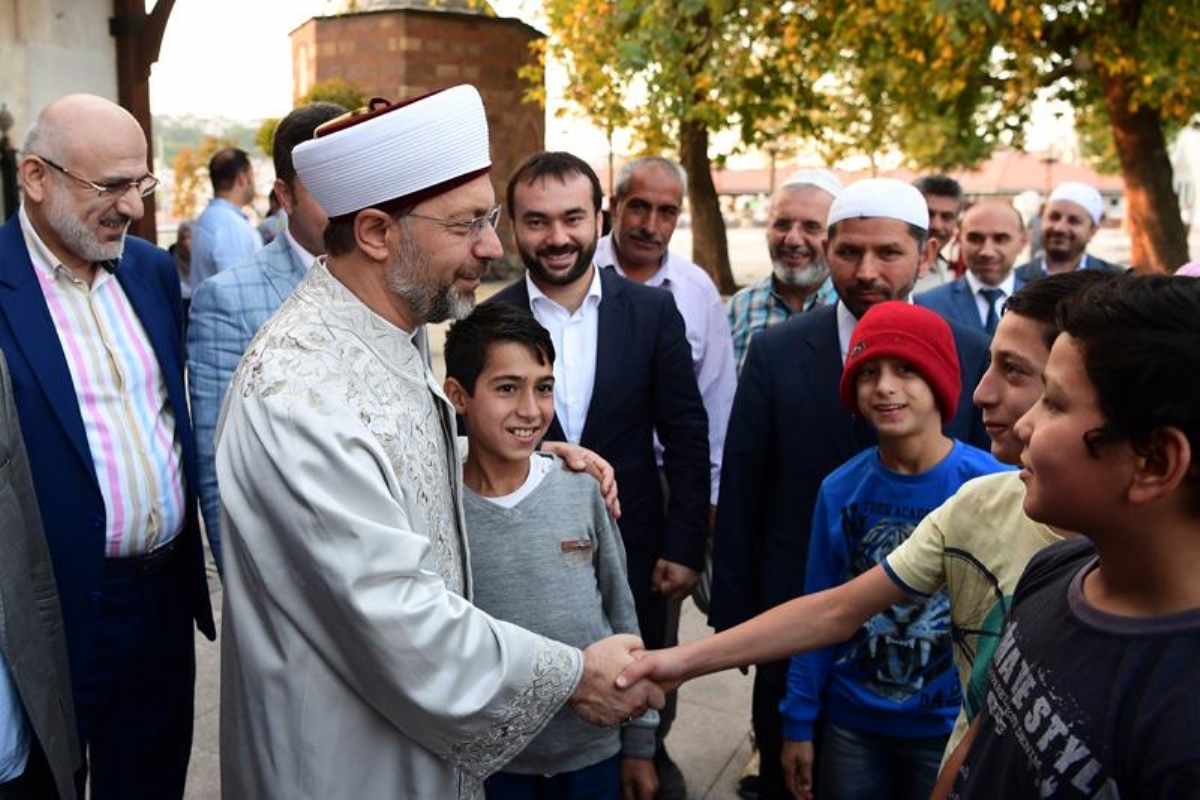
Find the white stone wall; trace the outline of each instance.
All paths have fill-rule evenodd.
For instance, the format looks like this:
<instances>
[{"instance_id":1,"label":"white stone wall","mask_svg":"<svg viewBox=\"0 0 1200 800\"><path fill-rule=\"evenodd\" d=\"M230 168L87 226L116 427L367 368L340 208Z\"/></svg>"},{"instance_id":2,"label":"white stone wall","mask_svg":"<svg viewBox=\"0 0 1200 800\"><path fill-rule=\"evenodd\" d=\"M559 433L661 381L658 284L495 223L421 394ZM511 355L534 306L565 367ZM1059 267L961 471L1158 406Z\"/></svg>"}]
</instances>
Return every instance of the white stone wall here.
<instances>
[{"instance_id":1,"label":"white stone wall","mask_svg":"<svg viewBox=\"0 0 1200 800\"><path fill-rule=\"evenodd\" d=\"M69 93L86 92L116 100L118 92L115 41L109 33L109 21L113 6L112 0L0 0L0 101L6 104L15 119L9 140L19 148L29 125L40 109L53 99Z\"/></svg>"}]
</instances>

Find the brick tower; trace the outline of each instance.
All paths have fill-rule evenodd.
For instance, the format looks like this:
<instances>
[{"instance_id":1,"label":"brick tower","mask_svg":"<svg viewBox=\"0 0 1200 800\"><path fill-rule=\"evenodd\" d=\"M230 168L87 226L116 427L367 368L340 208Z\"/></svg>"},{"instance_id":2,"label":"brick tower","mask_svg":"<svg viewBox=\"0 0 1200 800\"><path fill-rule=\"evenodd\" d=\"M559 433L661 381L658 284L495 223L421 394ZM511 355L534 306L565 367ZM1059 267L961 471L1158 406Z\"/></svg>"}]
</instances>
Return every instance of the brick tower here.
<instances>
[{"instance_id":1,"label":"brick tower","mask_svg":"<svg viewBox=\"0 0 1200 800\"><path fill-rule=\"evenodd\" d=\"M367 97L377 96L395 100L414 97L462 83L476 85L487 109L493 163L492 176L497 198L502 198L508 177L525 157L544 148L544 111L539 105L521 102L527 84L516 72L535 59L529 45L544 36L518 19L496 17L488 5L467 0L358 0L355 12L310 19L291 32L294 101L306 94L313 84L337 77L357 85ZM508 253L511 248L505 221L500 235Z\"/></svg>"}]
</instances>

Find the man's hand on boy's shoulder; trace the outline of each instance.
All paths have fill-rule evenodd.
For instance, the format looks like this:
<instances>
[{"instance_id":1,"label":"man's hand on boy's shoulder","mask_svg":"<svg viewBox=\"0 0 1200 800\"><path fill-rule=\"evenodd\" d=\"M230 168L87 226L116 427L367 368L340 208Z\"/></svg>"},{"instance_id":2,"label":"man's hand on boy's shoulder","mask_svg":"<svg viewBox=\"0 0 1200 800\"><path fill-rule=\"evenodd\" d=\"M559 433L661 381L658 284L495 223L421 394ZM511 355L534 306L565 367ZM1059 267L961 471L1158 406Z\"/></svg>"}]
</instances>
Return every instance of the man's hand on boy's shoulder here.
<instances>
[{"instance_id":1,"label":"man's hand on boy's shoulder","mask_svg":"<svg viewBox=\"0 0 1200 800\"><path fill-rule=\"evenodd\" d=\"M621 515L615 472L611 464L596 453L583 447L565 442L546 441L541 444L541 450L554 455L561 459L568 470L575 472L585 472L597 480L606 506L615 520L619 520Z\"/></svg>"},{"instance_id":2,"label":"man's hand on boy's shoulder","mask_svg":"<svg viewBox=\"0 0 1200 800\"><path fill-rule=\"evenodd\" d=\"M658 788L658 780L653 758L642 758L622 757L620 768L620 777L623 800L653 800Z\"/></svg>"}]
</instances>

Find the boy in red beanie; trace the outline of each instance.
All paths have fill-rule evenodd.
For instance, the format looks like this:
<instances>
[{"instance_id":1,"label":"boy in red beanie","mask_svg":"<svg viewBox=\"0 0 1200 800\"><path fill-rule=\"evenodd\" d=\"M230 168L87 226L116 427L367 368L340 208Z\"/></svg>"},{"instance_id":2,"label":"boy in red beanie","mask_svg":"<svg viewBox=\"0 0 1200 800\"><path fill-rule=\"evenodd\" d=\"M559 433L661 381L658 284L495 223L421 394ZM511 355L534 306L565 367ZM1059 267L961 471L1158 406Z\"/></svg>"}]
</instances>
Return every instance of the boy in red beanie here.
<instances>
[{"instance_id":1,"label":"boy in red beanie","mask_svg":"<svg viewBox=\"0 0 1200 800\"><path fill-rule=\"evenodd\" d=\"M877 430L878 445L850 459L822 482L813 519L804 591L811 594L845 582L877 566L920 522L968 480L1005 469L990 454L943 435L942 424L954 416L960 390L959 367L953 336L946 322L934 312L902 302L884 302L869 309L856 326L846 358L840 389L843 404ZM926 600L903 602L869 619L847 643L794 657L783 704L785 749L811 771L814 737L821 741L817 798L925 798L934 785L944 746L961 704L960 684L953 665L947 595L943 591Z\"/></svg>"}]
</instances>

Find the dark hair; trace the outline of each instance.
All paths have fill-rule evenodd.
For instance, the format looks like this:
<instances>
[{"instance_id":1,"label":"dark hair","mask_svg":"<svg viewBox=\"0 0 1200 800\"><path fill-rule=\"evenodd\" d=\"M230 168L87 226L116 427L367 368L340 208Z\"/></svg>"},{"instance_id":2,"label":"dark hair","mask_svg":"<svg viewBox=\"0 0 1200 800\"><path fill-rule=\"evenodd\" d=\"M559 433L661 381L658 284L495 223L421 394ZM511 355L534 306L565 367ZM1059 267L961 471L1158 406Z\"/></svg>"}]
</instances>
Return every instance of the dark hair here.
<instances>
[{"instance_id":1,"label":"dark hair","mask_svg":"<svg viewBox=\"0 0 1200 800\"><path fill-rule=\"evenodd\" d=\"M1086 288L1115 279L1117 274L1098 270L1084 269L1049 275L1026 284L1006 300L1004 314L1013 313L1040 324L1042 328L1042 339L1048 349L1052 346L1059 332L1057 312L1060 303Z\"/></svg>"},{"instance_id":2,"label":"dark hair","mask_svg":"<svg viewBox=\"0 0 1200 800\"><path fill-rule=\"evenodd\" d=\"M929 240L929 232L917 225L910 223L905 223L908 233L915 240L919 252ZM827 239L831 242L836 238L836 234L842 221L840 221L828 226L827 233ZM853 219L862 219L863 217L850 218ZM879 217L881 218L892 219L889 217Z\"/></svg>"},{"instance_id":3,"label":"dark hair","mask_svg":"<svg viewBox=\"0 0 1200 800\"><path fill-rule=\"evenodd\" d=\"M925 175L913 182L913 186L925 196L947 197L955 200L961 205L965 198L963 190L958 181L944 174Z\"/></svg>"},{"instance_id":4,"label":"dark hair","mask_svg":"<svg viewBox=\"0 0 1200 800\"><path fill-rule=\"evenodd\" d=\"M444 346L447 375L458 381L469 395L473 396L477 379L486 366L492 347L502 343L513 343L524 346L540 365L553 365L555 353L550 335L527 310L500 301L480 305L467 317L452 324L447 333Z\"/></svg>"},{"instance_id":5,"label":"dark hair","mask_svg":"<svg viewBox=\"0 0 1200 800\"><path fill-rule=\"evenodd\" d=\"M217 151L211 158L209 162L209 174L214 191L226 191L233 187L239 175L251 166L248 154L239 148L229 147Z\"/></svg>"},{"instance_id":6,"label":"dark hair","mask_svg":"<svg viewBox=\"0 0 1200 800\"><path fill-rule=\"evenodd\" d=\"M1192 460L1188 481L1194 491L1200 484L1196 458L1200 451L1200 327L1196 324L1200 310L1200 279L1159 275L1125 274L1082 291L1064 302L1059 309L1059 327L1075 340L1082 352L1085 371L1096 390L1098 402L1105 419L1104 425L1087 433L1084 439L1093 456L1100 445L1127 440L1138 454L1149 455L1155 431L1168 426L1181 430L1191 446Z\"/></svg>"},{"instance_id":7,"label":"dark hair","mask_svg":"<svg viewBox=\"0 0 1200 800\"><path fill-rule=\"evenodd\" d=\"M518 183L531 184L535 181L551 177L565 183L569 176L582 175L588 179L592 187L592 198L595 212L600 212L603 196L599 178L589 164L573 154L559 151L545 151L530 156L519 166L509 179L506 190L506 205L510 218L515 219L515 190Z\"/></svg>"},{"instance_id":8,"label":"dark hair","mask_svg":"<svg viewBox=\"0 0 1200 800\"><path fill-rule=\"evenodd\" d=\"M317 102L298 107L289 112L277 125L273 139L273 160L275 176L291 189L296 174L292 159L292 152L297 145L312 139L314 130L321 124L346 113L346 109L338 104L324 102Z\"/></svg>"}]
</instances>

